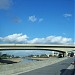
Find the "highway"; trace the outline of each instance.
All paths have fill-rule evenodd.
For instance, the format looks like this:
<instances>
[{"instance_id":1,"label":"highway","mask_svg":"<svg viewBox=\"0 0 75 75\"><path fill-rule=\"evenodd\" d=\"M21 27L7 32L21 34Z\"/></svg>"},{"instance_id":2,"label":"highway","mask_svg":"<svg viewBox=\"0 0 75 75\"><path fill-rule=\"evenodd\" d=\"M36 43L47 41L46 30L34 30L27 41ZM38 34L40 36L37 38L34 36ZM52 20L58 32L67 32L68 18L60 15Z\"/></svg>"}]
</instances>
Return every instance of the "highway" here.
<instances>
[{"instance_id":1,"label":"highway","mask_svg":"<svg viewBox=\"0 0 75 75\"><path fill-rule=\"evenodd\" d=\"M66 70L67 70L68 73L64 75L69 75L69 72L73 71L73 69L67 69L71 64L72 63L74 58L69 58L67 59L62 61L55 64L51 65L41 68L31 71L20 74L17 75L63 75ZM62 58L61 57L61 59L62 59ZM73 74L72 73L72 75L73 75Z\"/></svg>"}]
</instances>

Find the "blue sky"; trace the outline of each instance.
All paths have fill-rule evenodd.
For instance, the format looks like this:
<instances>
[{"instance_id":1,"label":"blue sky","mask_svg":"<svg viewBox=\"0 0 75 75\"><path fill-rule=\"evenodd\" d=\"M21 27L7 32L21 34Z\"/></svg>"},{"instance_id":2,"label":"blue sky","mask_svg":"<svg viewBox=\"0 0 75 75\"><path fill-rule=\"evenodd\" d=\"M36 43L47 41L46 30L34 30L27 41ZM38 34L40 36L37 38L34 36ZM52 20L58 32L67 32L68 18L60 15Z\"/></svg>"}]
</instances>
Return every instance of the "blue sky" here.
<instances>
[{"instance_id":1,"label":"blue sky","mask_svg":"<svg viewBox=\"0 0 75 75\"><path fill-rule=\"evenodd\" d=\"M3 44L10 43L40 43L57 44L73 44L75 39L74 36L74 5L75 1L73 0L0 0L0 43L5 43Z\"/></svg>"},{"instance_id":2,"label":"blue sky","mask_svg":"<svg viewBox=\"0 0 75 75\"><path fill-rule=\"evenodd\" d=\"M36 38L46 38L50 36L58 37L61 36L62 38L66 38L68 39L69 37L70 41L74 41L74 0L0 0L0 37L1 43L3 42L5 42L3 43L7 42L8 43L7 41L5 41L6 42L3 41L3 38L6 40L7 39L4 38L6 37L12 35L14 36L15 33L17 35L22 34L19 36L23 37L29 41L29 40L31 41L35 39ZM25 35L26 37L23 36Z\"/></svg>"}]
</instances>

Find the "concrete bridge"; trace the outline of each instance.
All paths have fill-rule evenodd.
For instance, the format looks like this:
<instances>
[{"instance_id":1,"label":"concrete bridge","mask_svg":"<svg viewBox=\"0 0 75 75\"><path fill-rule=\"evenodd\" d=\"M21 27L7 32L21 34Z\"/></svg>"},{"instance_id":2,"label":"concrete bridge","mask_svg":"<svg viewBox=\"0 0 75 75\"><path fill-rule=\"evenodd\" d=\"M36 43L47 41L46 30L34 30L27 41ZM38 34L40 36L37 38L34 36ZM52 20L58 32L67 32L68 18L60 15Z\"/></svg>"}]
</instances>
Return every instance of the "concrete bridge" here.
<instances>
[{"instance_id":1,"label":"concrete bridge","mask_svg":"<svg viewBox=\"0 0 75 75\"><path fill-rule=\"evenodd\" d=\"M72 51L75 50L75 45L61 45L57 44L59 45L55 44L56 45L52 44L0 44L0 50L42 50L55 51L62 52L63 54L67 54L68 51Z\"/></svg>"}]
</instances>

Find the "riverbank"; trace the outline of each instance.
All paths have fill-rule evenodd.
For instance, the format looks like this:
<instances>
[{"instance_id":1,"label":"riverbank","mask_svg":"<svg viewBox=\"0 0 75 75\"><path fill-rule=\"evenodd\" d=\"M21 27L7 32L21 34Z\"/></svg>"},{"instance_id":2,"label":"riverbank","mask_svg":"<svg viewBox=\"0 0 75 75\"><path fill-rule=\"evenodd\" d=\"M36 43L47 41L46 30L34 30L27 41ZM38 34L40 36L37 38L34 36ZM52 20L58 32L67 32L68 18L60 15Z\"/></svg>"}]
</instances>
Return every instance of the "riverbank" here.
<instances>
[{"instance_id":1,"label":"riverbank","mask_svg":"<svg viewBox=\"0 0 75 75\"><path fill-rule=\"evenodd\" d=\"M20 58L10 58L6 59L0 59L0 65L9 64L18 63L22 61L24 59Z\"/></svg>"},{"instance_id":2,"label":"riverbank","mask_svg":"<svg viewBox=\"0 0 75 75\"><path fill-rule=\"evenodd\" d=\"M50 58L39 58L31 57L26 59L34 60L41 61L48 60Z\"/></svg>"},{"instance_id":3,"label":"riverbank","mask_svg":"<svg viewBox=\"0 0 75 75\"><path fill-rule=\"evenodd\" d=\"M17 63L22 61L24 59L20 58L9 58L11 59L7 59L7 60L15 62L17 62Z\"/></svg>"}]
</instances>

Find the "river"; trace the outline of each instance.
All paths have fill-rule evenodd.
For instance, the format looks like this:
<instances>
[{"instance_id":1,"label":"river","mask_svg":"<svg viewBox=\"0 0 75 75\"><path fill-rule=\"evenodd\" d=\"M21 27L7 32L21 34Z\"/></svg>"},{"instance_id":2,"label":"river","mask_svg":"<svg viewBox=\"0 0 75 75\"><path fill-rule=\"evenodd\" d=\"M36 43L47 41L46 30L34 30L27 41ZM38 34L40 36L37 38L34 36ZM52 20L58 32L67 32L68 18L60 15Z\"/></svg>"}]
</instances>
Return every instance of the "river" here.
<instances>
[{"instance_id":1,"label":"river","mask_svg":"<svg viewBox=\"0 0 75 75\"><path fill-rule=\"evenodd\" d=\"M28 59L24 59L20 62L18 62L22 64L23 63L34 62L38 61L36 60Z\"/></svg>"}]
</instances>

